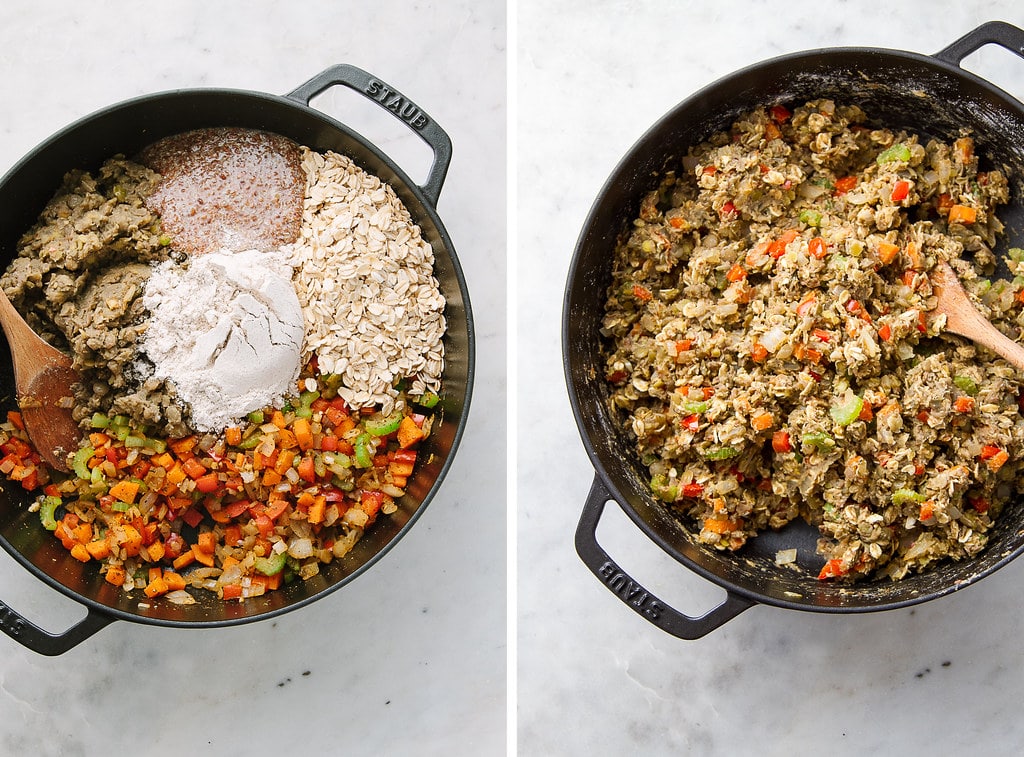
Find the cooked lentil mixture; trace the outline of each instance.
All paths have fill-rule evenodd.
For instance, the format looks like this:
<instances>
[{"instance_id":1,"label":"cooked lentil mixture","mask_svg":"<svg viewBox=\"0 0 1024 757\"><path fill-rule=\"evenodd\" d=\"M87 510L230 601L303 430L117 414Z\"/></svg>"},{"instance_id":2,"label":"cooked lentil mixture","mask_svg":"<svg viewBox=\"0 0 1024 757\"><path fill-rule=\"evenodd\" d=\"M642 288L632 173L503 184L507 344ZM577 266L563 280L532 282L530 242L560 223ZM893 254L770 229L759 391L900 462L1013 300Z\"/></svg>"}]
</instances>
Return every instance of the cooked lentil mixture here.
<instances>
[{"instance_id":1,"label":"cooked lentil mixture","mask_svg":"<svg viewBox=\"0 0 1024 757\"><path fill-rule=\"evenodd\" d=\"M821 580L885 575L893 579L980 553L996 519L1022 485L1022 377L1007 362L945 330L943 317L931 315L936 302L928 275L938 261L949 261L980 311L1012 339L1020 339L1024 322L1024 250L1010 249L1007 262L1013 281L996 277L994 246L1002 228L995 210L1010 199L1007 176L996 166L981 166L969 133L947 143L877 126L860 108L818 99L791 109L782 105L756 110L696 147L643 200L633 225L616 249L603 324L610 403L649 473L652 493L692 526L700 542L721 550L739 550L758 533L802 518L820 529ZM778 562L793 563L793 550L782 550Z\"/></svg>"}]
</instances>

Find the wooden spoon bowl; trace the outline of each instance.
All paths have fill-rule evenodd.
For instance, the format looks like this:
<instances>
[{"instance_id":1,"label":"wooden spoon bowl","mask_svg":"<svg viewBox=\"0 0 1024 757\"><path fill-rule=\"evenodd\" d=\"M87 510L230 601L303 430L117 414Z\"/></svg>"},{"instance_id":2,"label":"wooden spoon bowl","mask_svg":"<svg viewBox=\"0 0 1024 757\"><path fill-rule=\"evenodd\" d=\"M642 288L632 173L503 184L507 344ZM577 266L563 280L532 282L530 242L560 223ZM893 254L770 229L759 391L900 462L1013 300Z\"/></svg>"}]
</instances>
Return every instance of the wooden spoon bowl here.
<instances>
[{"instance_id":1,"label":"wooden spoon bowl","mask_svg":"<svg viewBox=\"0 0 1024 757\"><path fill-rule=\"evenodd\" d=\"M5 333L11 350L18 403L27 432L33 445L47 465L57 470L68 471L67 455L77 449L81 434L78 424L72 419L71 386L79 380L79 375L72 367L71 359L38 336L23 319L3 292L0 289L0 325Z\"/></svg>"},{"instance_id":2,"label":"wooden spoon bowl","mask_svg":"<svg viewBox=\"0 0 1024 757\"><path fill-rule=\"evenodd\" d=\"M946 316L945 329L969 339L997 353L1019 369L1024 371L1024 347L1003 334L977 310L960 283L952 267L945 261L941 261L935 266L930 275L933 290L938 300L937 306L931 313L933 317L940 314Z\"/></svg>"}]
</instances>

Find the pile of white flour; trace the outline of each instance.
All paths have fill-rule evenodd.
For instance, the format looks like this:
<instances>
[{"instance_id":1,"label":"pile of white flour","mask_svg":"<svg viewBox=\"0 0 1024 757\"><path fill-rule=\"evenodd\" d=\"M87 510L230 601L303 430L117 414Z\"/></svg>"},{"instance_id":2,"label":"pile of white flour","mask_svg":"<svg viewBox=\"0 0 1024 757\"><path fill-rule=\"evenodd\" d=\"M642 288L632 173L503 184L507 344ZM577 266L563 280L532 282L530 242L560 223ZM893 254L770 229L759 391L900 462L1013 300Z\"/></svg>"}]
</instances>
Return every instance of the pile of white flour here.
<instances>
[{"instance_id":1,"label":"pile of white flour","mask_svg":"<svg viewBox=\"0 0 1024 757\"><path fill-rule=\"evenodd\" d=\"M146 284L142 302L152 315L140 347L154 365L156 377L173 382L180 399L191 406L193 425L199 431L220 432L253 410L279 403L283 396L294 393L299 372L304 333L303 313L292 282L292 269L281 252L251 250L236 252L224 251L191 257L186 267L169 260L159 265Z\"/></svg>"}]
</instances>

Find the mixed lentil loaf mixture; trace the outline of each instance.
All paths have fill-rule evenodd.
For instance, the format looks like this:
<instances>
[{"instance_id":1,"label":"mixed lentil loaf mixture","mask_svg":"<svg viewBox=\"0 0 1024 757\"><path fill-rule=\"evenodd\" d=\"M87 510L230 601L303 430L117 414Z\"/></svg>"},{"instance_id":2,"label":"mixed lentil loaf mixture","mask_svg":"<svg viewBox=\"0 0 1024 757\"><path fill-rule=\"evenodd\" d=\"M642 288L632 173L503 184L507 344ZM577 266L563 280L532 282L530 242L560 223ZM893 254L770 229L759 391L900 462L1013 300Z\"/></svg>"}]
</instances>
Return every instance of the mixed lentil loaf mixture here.
<instances>
[{"instance_id":1,"label":"mixed lentil loaf mixture","mask_svg":"<svg viewBox=\"0 0 1024 757\"><path fill-rule=\"evenodd\" d=\"M1006 262L1013 276L997 279L994 246L1002 228L995 211L1009 200L1008 178L997 166L980 166L970 134L944 142L878 126L859 108L822 99L790 108L780 105L751 112L698 146L642 200L638 216L616 249L603 323L611 405L649 472L652 492L694 527L699 541L722 550L737 550L758 533L802 518L820 529L821 580L884 575L896 580L947 559L967 559L982 550L995 520L1020 488L1024 433L1022 378L1006 361L945 330L928 275L939 261L950 261L978 309L1012 339L1019 339L1024 322L1024 251L1011 248ZM796 549L779 551L776 562L795 565Z\"/></svg>"},{"instance_id":2,"label":"mixed lentil loaf mixture","mask_svg":"<svg viewBox=\"0 0 1024 757\"><path fill-rule=\"evenodd\" d=\"M82 380L72 388L73 413L83 433L77 449L68 456L70 474L47 469L33 447L19 412L11 410L0 428L0 473L33 493L41 522L78 561L97 563L107 582L148 601L193 604L197 588L240 601L319 574L321 566L344 557L378 518L393 514L417 467L421 442L430 435L441 388L445 302L433 273L434 253L392 188L339 153L316 153L277 134L219 127L171 136L131 158L115 154L93 173L74 169L20 240L17 255L0 279L5 292L37 333L70 354Z\"/></svg>"}]
</instances>

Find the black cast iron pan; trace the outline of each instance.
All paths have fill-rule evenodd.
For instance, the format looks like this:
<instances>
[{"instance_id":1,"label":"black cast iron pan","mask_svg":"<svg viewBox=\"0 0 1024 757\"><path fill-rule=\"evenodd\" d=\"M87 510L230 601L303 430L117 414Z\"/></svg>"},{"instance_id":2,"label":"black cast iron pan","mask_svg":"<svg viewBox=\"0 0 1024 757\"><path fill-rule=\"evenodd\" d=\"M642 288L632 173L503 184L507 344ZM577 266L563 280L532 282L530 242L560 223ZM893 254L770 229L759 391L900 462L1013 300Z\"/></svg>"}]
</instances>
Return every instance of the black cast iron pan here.
<instances>
[{"instance_id":1,"label":"black cast iron pan","mask_svg":"<svg viewBox=\"0 0 1024 757\"><path fill-rule=\"evenodd\" d=\"M452 155L451 139L417 104L377 78L353 66L339 65L325 70L284 97L241 90L195 89L153 94L117 104L86 117L52 136L20 161L0 182L0 267L5 268L14 255L17 238L29 228L66 173L73 168L94 169L116 153L131 155L161 137L201 127L234 126L274 131L318 151L335 150L393 186L435 251L435 274L447 303L446 355L440 411L442 416L421 457L429 462L415 474L397 512L378 521L347 557L322 568L321 575L244 602L223 602L208 592L197 592L195 605L177 606L164 602L146 602L139 591L128 596L103 581L95 564L81 565L39 524L38 515L26 511L32 499L17 486L4 482L0 495L0 545L39 579L88 608L86 618L69 630L54 634L39 628L0 601L0 629L33 650L48 655L61 654L116 619L174 627L212 627L266 619L307 604L348 583L370 567L407 532L435 494L452 461L465 426L471 395L475 353L473 324L467 285L450 239L435 210ZM346 86L370 99L401 120L433 150L433 162L424 185L418 186L376 146L343 124L309 106L312 97L334 86ZM14 408L14 386L10 356L5 341L0 346L0 413Z\"/></svg>"},{"instance_id":2,"label":"black cast iron pan","mask_svg":"<svg viewBox=\"0 0 1024 757\"><path fill-rule=\"evenodd\" d=\"M1000 247L1024 245L1024 104L960 66L962 59L985 44L997 44L1024 58L1024 31L1003 22L992 22L975 29L934 56L872 48L832 48L787 55L748 67L711 84L677 106L647 131L618 164L593 205L580 236L569 273L563 309L563 361L571 402L581 435L596 473L576 534L577 552L597 577L630 608L670 634L687 639L699 638L757 603L798 610L843 613L894 609L937 598L973 583L1001 567L1024 551L1024 505L1006 508L984 552L974 560L944 564L931 572L895 582L885 579L850 586L817 581L821 560L815 553L816 531L799 523L752 540L738 555L721 554L704 547L650 495L646 474L608 408L599 329L614 246L638 211L639 202L668 167L677 168L688 147L729 125L737 116L758 106L780 103L795 104L821 97L857 104L881 124L949 140L967 129L974 135L978 153L1010 171L1012 202L1001 214L1008 229ZM597 541L596 528L608 500L614 500L651 540L682 564L727 590L726 600L705 615L695 618L670 607L623 572ZM774 565L776 550L797 547L800 573Z\"/></svg>"}]
</instances>

